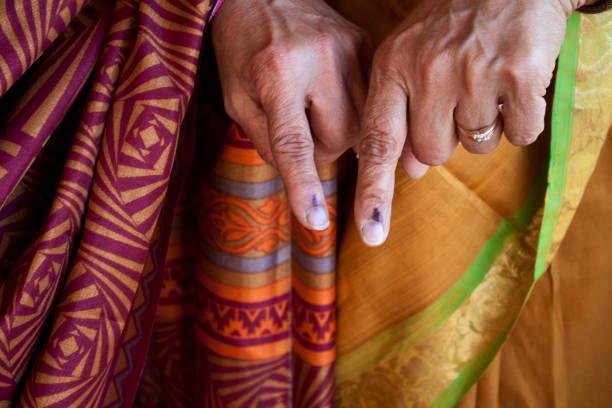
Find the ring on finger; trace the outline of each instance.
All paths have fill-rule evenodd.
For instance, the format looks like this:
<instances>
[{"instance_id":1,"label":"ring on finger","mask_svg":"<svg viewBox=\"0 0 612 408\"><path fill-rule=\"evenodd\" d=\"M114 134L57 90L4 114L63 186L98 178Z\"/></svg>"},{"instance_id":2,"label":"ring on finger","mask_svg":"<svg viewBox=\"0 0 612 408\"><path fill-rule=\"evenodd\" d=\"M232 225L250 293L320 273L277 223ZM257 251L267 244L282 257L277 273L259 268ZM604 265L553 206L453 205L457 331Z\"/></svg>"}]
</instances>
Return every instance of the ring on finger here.
<instances>
[{"instance_id":1,"label":"ring on finger","mask_svg":"<svg viewBox=\"0 0 612 408\"><path fill-rule=\"evenodd\" d=\"M488 125L479 128L473 129L467 129L456 123L457 133L460 139L463 137L469 138L470 139L477 143L482 143L491 140L497 129L502 126L502 122L501 115L499 113L494 122Z\"/></svg>"}]
</instances>

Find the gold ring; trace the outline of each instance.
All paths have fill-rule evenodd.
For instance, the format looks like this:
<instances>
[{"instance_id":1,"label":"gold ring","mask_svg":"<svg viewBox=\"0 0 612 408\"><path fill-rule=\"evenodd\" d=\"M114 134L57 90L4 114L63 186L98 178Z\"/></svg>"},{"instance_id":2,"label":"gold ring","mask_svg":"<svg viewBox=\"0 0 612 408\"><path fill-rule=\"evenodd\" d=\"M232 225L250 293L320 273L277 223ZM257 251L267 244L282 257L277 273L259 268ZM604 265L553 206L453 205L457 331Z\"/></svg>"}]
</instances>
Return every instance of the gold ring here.
<instances>
[{"instance_id":1,"label":"gold ring","mask_svg":"<svg viewBox=\"0 0 612 408\"><path fill-rule=\"evenodd\" d=\"M492 124L476 129L467 129L463 127L456 123L457 131L460 137L463 136L473 140L477 143L482 143L490 140L493 136L499 125L501 125L501 115L498 115L494 122Z\"/></svg>"}]
</instances>

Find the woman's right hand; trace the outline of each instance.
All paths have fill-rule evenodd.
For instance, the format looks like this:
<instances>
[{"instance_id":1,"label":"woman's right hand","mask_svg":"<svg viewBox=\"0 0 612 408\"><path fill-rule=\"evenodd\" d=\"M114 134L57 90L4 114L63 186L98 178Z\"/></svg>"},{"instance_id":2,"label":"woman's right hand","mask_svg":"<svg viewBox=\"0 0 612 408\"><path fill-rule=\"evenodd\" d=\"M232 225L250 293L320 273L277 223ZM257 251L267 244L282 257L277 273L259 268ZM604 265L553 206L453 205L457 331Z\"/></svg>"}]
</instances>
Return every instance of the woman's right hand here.
<instances>
[{"instance_id":1,"label":"woman's right hand","mask_svg":"<svg viewBox=\"0 0 612 408\"><path fill-rule=\"evenodd\" d=\"M365 99L366 85L361 63L367 40L363 31L340 16L322 0L278 0L274 2L257 0L225 0L212 25L213 42L220 74L226 111L245 131L263 159L275 166L283 179L291 207L298 220L307 228L319 230L328 228L329 218L322 187L315 166L331 162L357 143L360 123L359 114Z\"/></svg>"},{"instance_id":2,"label":"woman's right hand","mask_svg":"<svg viewBox=\"0 0 612 408\"><path fill-rule=\"evenodd\" d=\"M378 48L373 60L367 101L364 111L355 207L355 220L365 243L374 246L382 244L389 233L396 166L399 160L409 177L421 177L429 166L441 165L449 159L459 142L470 152L482 154L492 152L499 142L503 131L508 140L515 145L531 144L544 129L546 105L545 96L563 40L567 16L585 0L429 0L418 2L412 12Z\"/></svg>"}]
</instances>

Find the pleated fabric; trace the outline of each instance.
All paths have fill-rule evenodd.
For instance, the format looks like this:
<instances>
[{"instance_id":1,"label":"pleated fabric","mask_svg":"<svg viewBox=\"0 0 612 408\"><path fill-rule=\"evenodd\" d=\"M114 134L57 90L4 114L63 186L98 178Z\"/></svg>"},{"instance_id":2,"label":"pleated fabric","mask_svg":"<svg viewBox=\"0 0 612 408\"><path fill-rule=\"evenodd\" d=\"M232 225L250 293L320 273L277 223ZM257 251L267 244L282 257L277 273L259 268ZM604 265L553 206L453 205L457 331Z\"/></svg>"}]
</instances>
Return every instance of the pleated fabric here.
<instances>
[{"instance_id":1,"label":"pleated fabric","mask_svg":"<svg viewBox=\"0 0 612 408\"><path fill-rule=\"evenodd\" d=\"M221 146L212 164L196 167L174 216L162 293L155 325L155 336L150 364L145 372L139 404L143 406L204 406L208 407L291 406L300 407L331 406L333 399L333 363L335 355L336 180L333 167L319 170L332 220L326 231L311 231L304 228L292 217L280 177L275 169L263 161L241 129L233 124L222 139Z\"/></svg>"},{"instance_id":2,"label":"pleated fabric","mask_svg":"<svg viewBox=\"0 0 612 408\"><path fill-rule=\"evenodd\" d=\"M130 406L143 368L160 291L169 222L186 166L174 157L185 156L196 135L181 128L194 88L204 28L213 5L208 1L49 1L7 0L0 5L0 89L4 94L0 100L0 258L2 262L0 293L0 406Z\"/></svg>"}]
</instances>

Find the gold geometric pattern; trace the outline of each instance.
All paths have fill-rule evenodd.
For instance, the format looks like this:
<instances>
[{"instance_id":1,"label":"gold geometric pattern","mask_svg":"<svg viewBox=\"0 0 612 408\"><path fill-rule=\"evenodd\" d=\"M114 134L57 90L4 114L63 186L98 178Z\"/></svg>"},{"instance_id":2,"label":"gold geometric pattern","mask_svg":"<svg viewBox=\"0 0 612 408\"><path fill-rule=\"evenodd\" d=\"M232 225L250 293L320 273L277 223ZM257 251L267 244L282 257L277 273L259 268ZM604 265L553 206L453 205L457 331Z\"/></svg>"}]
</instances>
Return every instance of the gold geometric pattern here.
<instances>
[{"instance_id":1,"label":"gold geometric pattern","mask_svg":"<svg viewBox=\"0 0 612 408\"><path fill-rule=\"evenodd\" d=\"M33 6L50 5L43 13L35 14L38 32L47 33L31 42L27 35L17 51L21 58L18 70L7 72L5 54L0 60L0 94L7 90L57 36L64 36L42 56L41 65L48 68L26 91L16 106L19 115L43 96L55 102L35 106L35 111L43 120L31 120L21 131L32 134L43 141L50 136L45 126L66 113L54 108L67 110L73 101L69 93L63 94L65 88L77 93L88 78L72 74L71 68L89 67L93 75L76 133L48 214L39 233L0 287L0 405L13 400L15 391L39 341L44 341L18 398L19 406L95 406L110 405L133 398L133 392L123 395L113 386L124 366L132 377L140 369L131 365L129 342L142 336L135 313L138 308L150 308L149 294L142 290L143 279L159 269L151 264L151 252L157 249L157 223L165 201L182 122L192 91L209 4L208 0L132 0L115 2L112 14L107 1L95 0L83 8L85 1L34 2ZM32 148L1 138L0 149L11 155L36 155ZM10 35L14 25L5 24L4 8L13 7L8 3L0 6L0 37ZM53 323L48 339L41 338L42 327L53 309ZM63 73L61 86L47 87L46 81L55 81L54 73ZM25 2L18 2L18 24L24 24ZM22 158L15 157L4 173L18 170L11 163L26 163ZM26 23L23 32L32 33Z\"/></svg>"}]
</instances>

